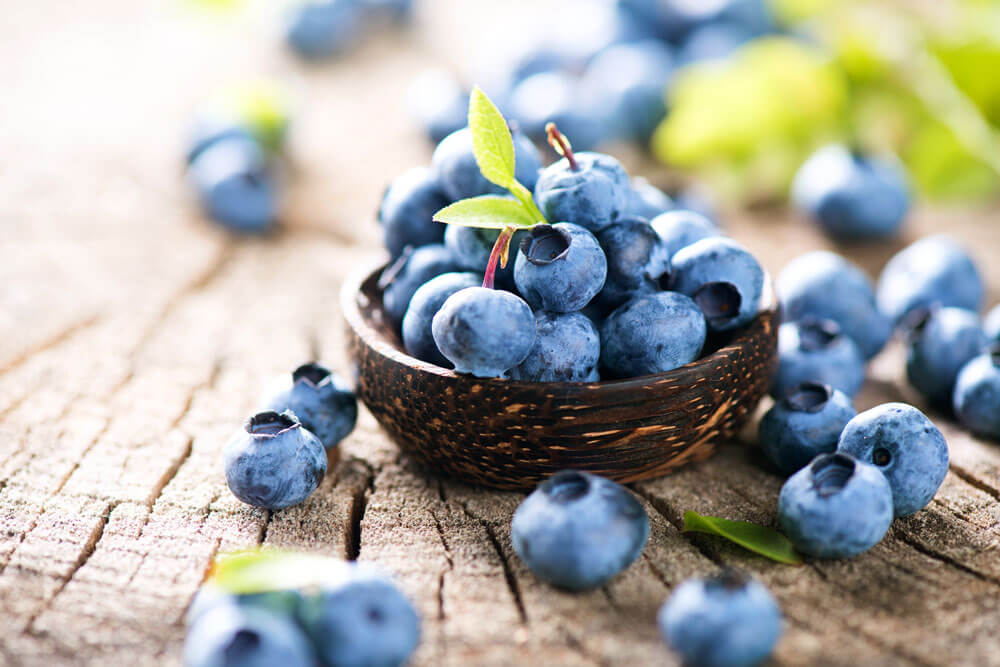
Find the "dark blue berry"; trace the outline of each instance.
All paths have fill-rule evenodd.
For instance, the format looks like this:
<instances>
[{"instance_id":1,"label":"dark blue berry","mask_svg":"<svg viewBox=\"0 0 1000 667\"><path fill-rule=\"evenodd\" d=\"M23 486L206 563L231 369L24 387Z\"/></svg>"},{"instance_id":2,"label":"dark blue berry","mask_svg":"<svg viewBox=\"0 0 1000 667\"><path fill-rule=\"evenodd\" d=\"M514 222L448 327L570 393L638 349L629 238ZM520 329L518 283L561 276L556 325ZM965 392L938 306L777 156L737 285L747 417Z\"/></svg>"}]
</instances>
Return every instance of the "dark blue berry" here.
<instances>
[{"instance_id":1,"label":"dark blue berry","mask_svg":"<svg viewBox=\"0 0 1000 667\"><path fill-rule=\"evenodd\" d=\"M441 243L445 233L445 225L433 221L434 214L450 203L440 186L434 171L426 167L416 167L408 170L394 180L386 190L378 214L378 221L383 225L384 244L393 259L399 257L407 246L415 247Z\"/></svg>"},{"instance_id":2,"label":"dark blue berry","mask_svg":"<svg viewBox=\"0 0 1000 667\"><path fill-rule=\"evenodd\" d=\"M726 331L748 324L758 313L763 292L764 278L763 270L752 254L736 242L726 238L717 237L703 239L678 250L671 258L671 269L670 288L690 296L704 312L709 328L714 331Z\"/></svg>"},{"instance_id":3,"label":"dark blue berry","mask_svg":"<svg viewBox=\"0 0 1000 667\"><path fill-rule=\"evenodd\" d=\"M594 323L586 316L578 312L561 314L539 311L535 313L536 329L536 340L526 359L508 372L508 376L515 380L541 382L594 382L600 379L597 370L600 354L600 339Z\"/></svg>"},{"instance_id":4,"label":"dark blue berry","mask_svg":"<svg viewBox=\"0 0 1000 667\"><path fill-rule=\"evenodd\" d=\"M300 366L289 376L283 376L264 399L263 406L276 412L292 411L305 429L314 434L327 449L335 446L353 431L357 418L357 399L354 392L346 380L318 363L313 362Z\"/></svg>"},{"instance_id":5,"label":"dark blue berry","mask_svg":"<svg viewBox=\"0 0 1000 667\"><path fill-rule=\"evenodd\" d=\"M614 222L625 210L628 204L631 186L625 170L617 160L608 155L584 152L574 154L574 166L565 158L543 169L535 189L535 200L547 220L570 222L596 232ZM567 130L567 137L574 138Z\"/></svg>"},{"instance_id":6,"label":"dark blue berry","mask_svg":"<svg viewBox=\"0 0 1000 667\"><path fill-rule=\"evenodd\" d=\"M424 361L445 367L451 367L451 363L439 351L432 335L432 319L447 299L453 294L463 289L482 284L482 274L468 273L448 273L442 274L426 282L414 293L402 323L402 335L405 349L410 354Z\"/></svg>"},{"instance_id":7,"label":"dark blue berry","mask_svg":"<svg viewBox=\"0 0 1000 667\"><path fill-rule=\"evenodd\" d=\"M829 385L850 397L857 395L864 382L865 374L864 361L855 343L843 334L836 322L807 317L800 321L783 323L779 328L778 350L779 354L779 367L771 388L771 395L780 398L799 385L808 382Z\"/></svg>"},{"instance_id":8,"label":"dark blue berry","mask_svg":"<svg viewBox=\"0 0 1000 667\"><path fill-rule=\"evenodd\" d=\"M995 439L1000 439L1000 346L994 344L987 353L974 358L961 369L956 381L953 396L953 407L955 414L962 425L974 433Z\"/></svg>"},{"instance_id":9,"label":"dark blue berry","mask_svg":"<svg viewBox=\"0 0 1000 667\"><path fill-rule=\"evenodd\" d=\"M390 321L397 326L401 323L413 295L419 287L437 275L459 270L449 250L442 244L432 244L415 248L409 248L392 264L384 270L380 278L379 286L383 289L383 309Z\"/></svg>"},{"instance_id":10,"label":"dark blue berry","mask_svg":"<svg viewBox=\"0 0 1000 667\"><path fill-rule=\"evenodd\" d=\"M601 363L611 377L627 378L669 371L697 359L703 347L707 331L705 319L700 309L690 298L675 292L662 292L654 294L636 297L619 307L608 316L601 327Z\"/></svg>"},{"instance_id":11,"label":"dark blue berry","mask_svg":"<svg viewBox=\"0 0 1000 667\"><path fill-rule=\"evenodd\" d=\"M557 312L568 312L580 310L598 294L604 285L608 267L605 255L595 236L583 227L568 223L559 223L554 225L537 224L522 241L514 267L514 277L517 289L532 308Z\"/></svg>"},{"instance_id":12,"label":"dark blue berry","mask_svg":"<svg viewBox=\"0 0 1000 667\"><path fill-rule=\"evenodd\" d=\"M597 297L602 307L609 312L634 296L660 291L667 282L670 266L668 250L660 237L645 219L638 218L622 218L596 234L607 260L607 276L603 288Z\"/></svg>"},{"instance_id":13,"label":"dark blue berry","mask_svg":"<svg viewBox=\"0 0 1000 667\"><path fill-rule=\"evenodd\" d=\"M793 389L781 399L764 415L759 425L759 443L764 453L780 472L790 475L805 466L817 455L835 451L843 428L856 413L849 397L842 392L829 386L813 383L804 383Z\"/></svg>"},{"instance_id":14,"label":"dark blue berry","mask_svg":"<svg viewBox=\"0 0 1000 667\"><path fill-rule=\"evenodd\" d=\"M958 308L935 308L915 310L906 320L908 327L906 339L906 371L908 380L930 403L947 408L951 405L955 381L961 368L970 360L983 352L987 342L976 313Z\"/></svg>"}]
</instances>

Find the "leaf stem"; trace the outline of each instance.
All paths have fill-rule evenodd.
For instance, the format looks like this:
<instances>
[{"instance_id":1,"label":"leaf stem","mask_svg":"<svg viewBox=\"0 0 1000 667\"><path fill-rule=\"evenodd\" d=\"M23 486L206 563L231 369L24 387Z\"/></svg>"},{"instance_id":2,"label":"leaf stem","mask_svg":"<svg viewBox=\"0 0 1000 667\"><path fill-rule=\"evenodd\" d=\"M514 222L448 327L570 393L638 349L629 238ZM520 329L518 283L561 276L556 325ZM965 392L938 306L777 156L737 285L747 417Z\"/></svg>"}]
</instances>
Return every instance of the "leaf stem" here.
<instances>
[{"instance_id":1,"label":"leaf stem","mask_svg":"<svg viewBox=\"0 0 1000 667\"><path fill-rule=\"evenodd\" d=\"M494 281L498 263L502 267L506 267L509 255L509 245L516 228L507 225L500 233L492 249L485 272L482 287L489 289L494 289Z\"/></svg>"},{"instance_id":2,"label":"leaf stem","mask_svg":"<svg viewBox=\"0 0 1000 667\"><path fill-rule=\"evenodd\" d=\"M547 141L559 155L565 156L571 171L579 171L579 166L574 155L570 142L558 129L555 123L549 121L545 127Z\"/></svg>"}]
</instances>

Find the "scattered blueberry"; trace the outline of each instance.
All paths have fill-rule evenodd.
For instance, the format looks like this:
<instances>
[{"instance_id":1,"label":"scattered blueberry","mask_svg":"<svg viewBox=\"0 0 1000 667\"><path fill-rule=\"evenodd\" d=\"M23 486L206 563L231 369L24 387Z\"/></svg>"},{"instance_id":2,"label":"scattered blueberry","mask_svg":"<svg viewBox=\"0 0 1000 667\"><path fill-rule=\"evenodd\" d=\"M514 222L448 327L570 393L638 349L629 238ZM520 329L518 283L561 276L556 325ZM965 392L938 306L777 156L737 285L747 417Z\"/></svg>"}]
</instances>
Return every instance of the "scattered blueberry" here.
<instances>
[{"instance_id":1,"label":"scattered blueberry","mask_svg":"<svg viewBox=\"0 0 1000 667\"><path fill-rule=\"evenodd\" d=\"M290 412L265 411L257 414L247 420L242 430L233 436L223 450L224 467L227 484L234 495L244 503L267 509L280 509L301 503L318 487L328 469L325 449L317 437L302 427L298 419Z\"/></svg>"},{"instance_id":2,"label":"scattered blueberry","mask_svg":"<svg viewBox=\"0 0 1000 667\"><path fill-rule=\"evenodd\" d=\"M399 257L407 246L419 247L425 245L441 243L445 232L445 225L433 221L434 214L450 203L440 186L433 169L425 167L416 167L408 170L396 178L385 191L378 214L378 220L383 225L384 244L393 259Z\"/></svg>"},{"instance_id":3,"label":"scattered blueberry","mask_svg":"<svg viewBox=\"0 0 1000 667\"><path fill-rule=\"evenodd\" d=\"M358 413L357 399L353 391L344 379L318 363L313 362L300 366L289 376L283 376L264 402L266 409L276 412L292 411L306 429L317 437L326 449L334 447L354 429Z\"/></svg>"},{"instance_id":4,"label":"scattered blueberry","mask_svg":"<svg viewBox=\"0 0 1000 667\"><path fill-rule=\"evenodd\" d=\"M783 323L779 328L778 348L779 366L771 390L771 395L779 399L799 385L808 382L828 385L853 398L860 390L865 378L864 361L855 343L843 334L835 321L806 317L799 321Z\"/></svg>"},{"instance_id":5,"label":"scattered blueberry","mask_svg":"<svg viewBox=\"0 0 1000 667\"><path fill-rule=\"evenodd\" d=\"M214 142L199 152L189 166L188 175L208 215L218 222L236 231L256 233L267 231L275 224L278 204L278 194L274 176L268 166L265 156L256 142L240 137L236 137Z\"/></svg>"},{"instance_id":6,"label":"scattered blueberry","mask_svg":"<svg viewBox=\"0 0 1000 667\"><path fill-rule=\"evenodd\" d=\"M458 270L451 254L443 244L430 244L406 251L392 264L383 271L379 285L383 290L383 308L390 321L397 325L401 323L413 295L420 286L437 275Z\"/></svg>"},{"instance_id":7,"label":"scattered blueberry","mask_svg":"<svg viewBox=\"0 0 1000 667\"><path fill-rule=\"evenodd\" d=\"M762 418L759 425L759 443L766 456L782 473L790 475L804 467L817 455L836 451L840 435L846 425L856 414L850 398L842 392L829 386L807 382L796 387L779 400Z\"/></svg>"},{"instance_id":8,"label":"scattered blueberry","mask_svg":"<svg viewBox=\"0 0 1000 667\"><path fill-rule=\"evenodd\" d=\"M661 238L644 218L620 218L616 222L597 233L597 239L607 259L607 276L603 288L597 297L601 305L609 312L634 296L659 291L667 281L670 265L668 251Z\"/></svg>"},{"instance_id":9,"label":"scattered blueberry","mask_svg":"<svg viewBox=\"0 0 1000 667\"><path fill-rule=\"evenodd\" d=\"M445 234L445 244L451 253L455 264L465 270L482 272L487 267L492 250L501 230L452 225L448 225ZM506 268L497 265L494 277L496 287L510 291L515 290L514 271L517 252L521 242L529 233L525 230L519 230L514 234L510 243L510 254Z\"/></svg>"},{"instance_id":10,"label":"scattered blueberry","mask_svg":"<svg viewBox=\"0 0 1000 667\"><path fill-rule=\"evenodd\" d=\"M438 144L432 156L432 164L442 189L452 201L487 194L500 194L506 190L488 181L481 173L475 158L471 133L468 128L464 128L449 135ZM520 183L530 190L534 189L541 166L541 157L535 145L525 136L519 132L513 132L515 151L515 176Z\"/></svg>"},{"instance_id":11,"label":"scattered blueberry","mask_svg":"<svg viewBox=\"0 0 1000 667\"><path fill-rule=\"evenodd\" d=\"M277 664L286 667L315 667L315 654L308 638L296 623L294 617L251 606L221 605L205 612L191 627L185 640L183 653L185 667L272 667Z\"/></svg>"},{"instance_id":12,"label":"scattered blueberry","mask_svg":"<svg viewBox=\"0 0 1000 667\"><path fill-rule=\"evenodd\" d=\"M419 123L430 140L436 144L452 133L460 130L467 126L467 113L469 101L469 93L452 74L444 70L428 70L417 76L409 87L408 103L412 113Z\"/></svg>"},{"instance_id":13,"label":"scattered blueberry","mask_svg":"<svg viewBox=\"0 0 1000 667\"><path fill-rule=\"evenodd\" d=\"M620 214L625 217L638 217L650 221L661 214L674 209L674 204L670 197L658 188L654 186L645 179L640 177L633 177L631 181L631 187L625 210Z\"/></svg>"},{"instance_id":14,"label":"scattered blueberry","mask_svg":"<svg viewBox=\"0 0 1000 667\"><path fill-rule=\"evenodd\" d=\"M902 168L896 163L851 152L843 145L831 145L820 149L809 158L798 171L792 189L792 198L796 205L813 217L829 235L839 238L853 240L890 237L897 234L910 205L908 188Z\"/></svg>"},{"instance_id":15,"label":"scattered blueberry","mask_svg":"<svg viewBox=\"0 0 1000 667\"><path fill-rule=\"evenodd\" d=\"M235 139L256 143L256 139L250 130L241 124L226 116L218 114L203 114L197 118L188 141L188 149L186 155L186 163L190 164L207 148L218 142Z\"/></svg>"},{"instance_id":16,"label":"scattered blueberry","mask_svg":"<svg viewBox=\"0 0 1000 667\"><path fill-rule=\"evenodd\" d=\"M514 514L511 526L511 538L515 552L536 576L555 586L571 590L588 590L602 585L630 565L641 553L649 534L649 520L643 508L628 490L613 481L584 472L565 470L556 474L544 482L521 503Z\"/></svg>"},{"instance_id":17,"label":"scattered blueberry","mask_svg":"<svg viewBox=\"0 0 1000 667\"><path fill-rule=\"evenodd\" d=\"M615 221L625 210L629 200L630 184L627 174L619 162L611 156L595 153L574 153L570 151L568 156L542 170L535 188L535 200L547 220L568 221L596 232Z\"/></svg>"},{"instance_id":18,"label":"scattered blueberry","mask_svg":"<svg viewBox=\"0 0 1000 667\"><path fill-rule=\"evenodd\" d=\"M411 604L388 577L365 565L351 563L349 573L341 579L321 586L320 590L304 598L300 612L303 625L312 639L322 665L326 667L359 667L363 666L394 667L405 664L419 642L420 621Z\"/></svg>"},{"instance_id":19,"label":"scattered blueberry","mask_svg":"<svg viewBox=\"0 0 1000 667\"><path fill-rule=\"evenodd\" d=\"M600 339L594 323L586 316L578 312L561 314L539 311L535 313L537 335L533 346L526 359L509 371L508 376L514 380L538 382L594 382L599 380L597 368L600 355Z\"/></svg>"},{"instance_id":20,"label":"scattered blueberry","mask_svg":"<svg viewBox=\"0 0 1000 667\"><path fill-rule=\"evenodd\" d=\"M482 284L482 275L475 273L458 273L452 272L439 275L423 284L414 294L402 322L402 335L405 349L410 354L422 360L444 367L451 367L451 363L440 353L432 336L432 319L447 299L453 294L463 289Z\"/></svg>"},{"instance_id":21,"label":"scattered blueberry","mask_svg":"<svg viewBox=\"0 0 1000 667\"><path fill-rule=\"evenodd\" d=\"M943 234L920 239L892 257L883 270L878 282L876 296L879 309L896 324L900 324L908 314L917 308L936 304L946 307L951 306L979 312L984 292L982 280L971 257L954 239Z\"/></svg>"},{"instance_id":22,"label":"scattered blueberry","mask_svg":"<svg viewBox=\"0 0 1000 667\"><path fill-rule=\"evenodd\" d=\"M961 370L956 380L953 398L953 408L958 419L965 427L974 433L996 439L1000 439L1000 346L994 344L988 353L978 356L967 363Z\"/></svg>"},{"instance_id":23,"label":"scattered blueberry","mask_svg":"<svg viewBox=\"0 0 1000 667\"><path fill-rule=\"evenodd\" d=\"M660 609L657 619L662 634L669 646L680 655L686 665L696 665L700 667L749 667L760 664L770 655L782 631L781 612L775 600L764 585L741 572L733 570L725 570L715 577L688 579L680 584Z\"/></svg>"},{"instance_id":24,"label":"scattered blueberry","mask_svg":"<svg viewBox=\"0 0 1000 667\"><path fill-rule=\"evenodd\" d=\"M633 298L608 315L601 328L601 364L612 377L634 377L668 371L693 361L698 358L704 344L707 330L704 316L693 300L677 292L662 292Z\"/></svg>"},{"instance_id":25,"label":"scattered blueberry","mask_svg":"<svg viewBox=\"0 0 1000 667\"><path fill-rule=\"evenodd\" d=\"M532 308L557 312L568 312L580 310L598 294L604 285L608 268L606 257L596 237L583 227L568 223L559 223L554 225L539 224L532 228L529 235L524 237L514 265L514 279L520 293Z\"/></svg>"},{"instance_id":26,"label":"scattered blueberry","mask_svg":"<svg viewBox=\"0 0 1000 667\"><path fill-rule=\"evenodd\" d=\"M887 403L858 414L848 423L841 435L838 450L876 467L888 480L892 493L895 516L905 516L915 513L930 503L945 477L949 459L947 443L939 429L918 409L904 403Z\"/></svg>"},{"instance_id":27,"label":"scattered blueberry","mask_svg":"<svg viewBox=\"0 0 1000 667\"><path fill-rule=\"evenodd\" d=\"M714 331L726 331L748 324L758 313L763 292L764 274L760 265L750 252L734 241L720 237L703 239L680 249L671 258L671 271L670 288L690 296L704 312L709 328Z\"/></svg>"},{"instance_id":28,"label":"scattered blueberry","mask_svg":"<svg viewBox=\"0 0 1000 667\"><path fill-rule=\"evenodd\" d=\"M906 371L909 382L931 403L938 406L950 407L956 378L960 370L968 361L981 353L986 348L986 339L981 327L978 315L974 312L958 308L935 308L919 308L907 318L908 329L906 339Z\"/></svg>"},{"instance_id":29,"label":"scattered blueberry","mask_svg":"<svg viewBox=\"0 0 1000 667\"><path fill-rule=\"evenodd\" d=\"M790 477L781 488L778 506L778 522L783 532L800 552L820 558L843 558L856 556L870 549L885 536L893 519L893 498L889 483L879 469L843 452L818 455L811 463Z\"/></svg>"},{"instance_id":30,"label":"scattered blueberry","mask_svg":"<svg viewBox=\"0 0 1000 667\"><path fill-rule=\"evenodd\" d=\"M663 213L651 219L651 225L665 244L668 255L672 257L677 251L703 239L721 236L720 232L716 225L703 215L689 210L682 210L678 209Z\"/></svg>"},{"instance_id":31,"label":"scattered blueberry","mask_svg":"<svg viewBox=\"0 0 1000 667\"><path fill-rule=\"evenodd\" d=\"M432 320L433 339L441 353L453 363L456 371L482 377L497 377L525 360L533 346L535 337L535 321L530 307L520 298L512 293L480 287L469 287L449 296Z\"/></svg>"},{"instance_id":32,"label":"scattered blueberry","mask_svg":"<svg viewBox=\"0 0 1000 667\"><path fill-rule=\"evenodd\" d=\"M306 0L292 8L287 21L285 36L287 43L298 55L311 60L325 59L342 53L354 45L364 19L360 5L354 0Z\"/></svg>"},{"instance_id":33,"label":"scattered blueberry","mask_svg":"<svg viewBox=\"0 0 1000 667\"><path fill-rule=\"evenodd\" d=\"M782 304L783 317L787 320L796 320L807 316L832 320L838 324L843 332L855 342L865 359L871 359L882 349L891 335L892 324L878 309L870 280L859 268L841 256L829 251L812 251L793 259L781 272L776 281L776 289Z\"/></svg>"}]
</instances>

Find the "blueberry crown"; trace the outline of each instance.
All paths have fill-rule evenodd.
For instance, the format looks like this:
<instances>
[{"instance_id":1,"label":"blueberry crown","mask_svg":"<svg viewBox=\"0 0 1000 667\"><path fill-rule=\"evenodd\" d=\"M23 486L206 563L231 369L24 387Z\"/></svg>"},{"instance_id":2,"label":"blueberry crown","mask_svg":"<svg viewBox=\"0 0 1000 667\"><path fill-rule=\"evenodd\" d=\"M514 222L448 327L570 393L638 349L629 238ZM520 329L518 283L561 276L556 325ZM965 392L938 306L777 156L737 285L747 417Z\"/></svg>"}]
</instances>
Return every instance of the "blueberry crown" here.
<instances>
[{"instance_id":1,"label":"blueberry crown","mask_svg":"<svg viewBox=\"0 0 1000 667\"><path fill-rule=\"evenodd\" d=\"M294 383L304 382L316 387L322 384L330 382L331 378L331 371L327 368L316 362L310 362L300 366L293 371L292 378Z\"/></svg>"},{"instance_id":2,"label":"blueberry crown","mask_svg":"<svg viewBox=\"0 0 1000 667\"><path fill-rule=\"evenodd\" d=\"M841 336L841 330L838 324L832 320L808 317L801 319L799 325L799 348L808 351L817 351L830 346Z\"/></svg>"},{"instance_id":3,"label":"blueberry crown","mask_svg":"<svg viewBox=\"0 0 1000 667\"><path fill-rule=\"evenodd\" d=\"M916 309L907 315L902 323L902 327L906 333L907 340L911 341L920 337L939 308L936 304L931 306L922 306Z\"/></svg>"},{"instance_id":4,"label":"blueberry crown","mask_svg":"<svg viewBox=\"0 0 1000 667\"><path fill-rule=\"evenodd\" d=\"M798 384L783 397L782 402L785 407L796 412L808 412L813 413L820 412L833 395L833 390L832 386L809 382Z\"/></svg>"},{"instance_id":5,"label":"blueberry crown","mask_svg":"<svg viewBox=\"0 0 1000 667\"><path fill-rule=\"evenodd\" d=\"M551 501L559 503L567 503L585 496L590 490L590 481L586 474L573 470L565 470L557 473L544 482L540 487L543 492Z\"/></svg>"},{"instance_id":6,"label":"blueberry crown","mask_svg":"<svg viewBox=\"0 0 1000 667\"><path fill-rule=\"evenodd\" d=\"M718 573L706 579L706 586L710 588L717 588L732 591L744 589L751 579L747 573L737 568L729 567L725 567Z\"/></svg>"},{"instance_id":7,"label":"blueberry crown","mask_svg":"<svg viewBox=\"0 0 1000 667\"><path fill-rule=\"evenodd\" d=\"M707 321L711 324L717 326L727 323L739 314L742 299L739 291L736 286L728 282L709 282L698 288L693 295L693 299L702 311Z\"/></svg>"},{"instance_id":8,"label":"blueberry crown","mask_svg":"<svg viewBox=\"0 0 1000 667\"><path fill-rule=\"evenodd\" d=\"M571 246L571 236L567 231L545 224L539 224L532 227L530 234L521 240L520 251L528 261L537 266L543 266L564 258Z\"/></svg>"},{"instance_id":9,"label":"blueberry crown","mask_svg":"<svg viewBox=\"0 0 1000 667\"><path fill-rule=\"evenodd\" d=\"M818 455L810 465L811 472L813 477L813 484L819 496L828 497L837 493L845 487L855 472L856 462L851 456L840 453Z\"/></svg>"},{"instance_id":10,"label":"blueberry crown","mask_svg":"<svg viewBox=\"0 0 1000 667\"><path fill-rule=\"evenodd\" d=\"M245 423L244 427L247 433L257 437L274 437L289 430L300 427L300 422L293 412L287 410L281 413L272 410L258 413L249 418Z\"/></svg>"}]
</instances>

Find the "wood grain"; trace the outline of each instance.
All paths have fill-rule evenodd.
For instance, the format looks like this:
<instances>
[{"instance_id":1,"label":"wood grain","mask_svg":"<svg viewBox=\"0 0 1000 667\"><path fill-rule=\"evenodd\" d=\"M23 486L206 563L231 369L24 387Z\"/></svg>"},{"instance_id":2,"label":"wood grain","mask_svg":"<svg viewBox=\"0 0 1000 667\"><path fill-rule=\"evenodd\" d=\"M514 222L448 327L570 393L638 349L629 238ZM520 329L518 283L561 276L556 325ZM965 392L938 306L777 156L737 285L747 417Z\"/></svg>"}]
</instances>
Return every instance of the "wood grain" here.
<instances>
[{"instance_id":1,"label":"wood grain","mask_svg":"<svg viewBox=\"0 0 1000 667\"><path fill-rule=\"evenodd\" d=\"M510 549L509 519L522 494L482 489L431 476L393 445L366 411L342 448L341 461L304 506L269 513L242 506L226 490L218 454L269 379L313 356L349 373L338 295L348 272L382 260L371 216L386 181L407 167L428 162L429 151L409 125L397 100L418 66L439 62L467 65L481 48L509 54L537 2L515 0L498 13L484 3L427 0L414 33L386 34L341 63L306 69L276 47L270 17L206 17L182 3L93 2L84 14L49 0L7 6L0 27L0 85L6 93L0 139L6 158L0 167L0 285L0 665L178 665L183 634L182 615L215 552L261 543L374 561L395 573L422 613L424 639L415 657L416 665L676 665L656 634L654 612L677 582L727 563L747 568L771 586L787 617L776 665L1000 665L995 629L1000 621L1000 447L961 432L945 415L931 414L948 436L952 469L931 507L895 524L886 541L861 558L792 568L773 564L708 536L686 536L677 529L684 509L773 524L779 478L765 470L752 446L723 444L713 459L634 486L651 516L652 535L641 560L604 588L582 596L554 591L528 573ZM222 84L250 73L271 74L291 82L303 104L295 122L284 231L265 240L229 238L203 221L189 200L179 168L184 125L197 102ZM998 211L920 207L901 240L862 247L838 247L819 237L808 224L778 210L725 216L726 230L758 254L773 274L799 252L824 246L850 253L872 275L901 244L928 232L949 231L968 245L985 271L994 304L1000 295ZM875 360L859 408L890 400L916 400L900 380L901 352L895 343ZM630 167L661 181L663 172L624 152Z\"/></svg>"}]
</instances>

